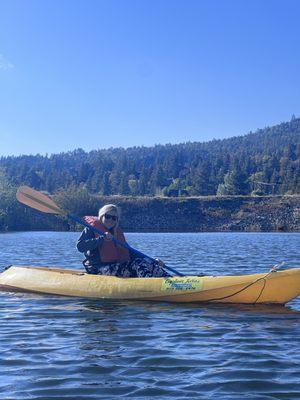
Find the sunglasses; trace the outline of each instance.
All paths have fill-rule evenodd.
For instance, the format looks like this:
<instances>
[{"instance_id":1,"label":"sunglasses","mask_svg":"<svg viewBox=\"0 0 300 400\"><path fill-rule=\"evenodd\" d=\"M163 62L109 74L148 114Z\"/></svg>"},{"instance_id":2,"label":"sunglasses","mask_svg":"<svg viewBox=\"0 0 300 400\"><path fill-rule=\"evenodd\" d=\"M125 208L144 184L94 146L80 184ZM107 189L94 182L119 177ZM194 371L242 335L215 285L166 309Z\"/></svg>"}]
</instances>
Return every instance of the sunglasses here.
<instances>
[{"instance_id":1,"label":"sunglasses","mask_svg":"<svg viewBox=\"0 0 300 400\"><path fill-rule=\"evenodd\" d=\"M114 221L117 221L118 219L118 217L113 215L108 214L104 214L105 219L110 220L110 219Z\"/></svg>"}]
</instances>

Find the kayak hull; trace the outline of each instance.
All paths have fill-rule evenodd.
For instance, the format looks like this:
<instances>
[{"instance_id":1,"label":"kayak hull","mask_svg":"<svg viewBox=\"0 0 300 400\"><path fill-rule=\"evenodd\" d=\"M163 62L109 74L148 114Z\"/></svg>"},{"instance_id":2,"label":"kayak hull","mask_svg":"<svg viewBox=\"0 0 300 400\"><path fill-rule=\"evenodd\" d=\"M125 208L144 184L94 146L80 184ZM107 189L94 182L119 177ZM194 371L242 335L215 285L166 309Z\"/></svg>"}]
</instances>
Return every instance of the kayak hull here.
<instances>
[{"instance_id":1,"label":"kayak hull","mask_svg":"<svg viewBox=\"0 0 300 400\"><path fill-rule=\"evenodd\" d=\"M194 276L163 278L120 278L108 276L92 275L76 270L69 270L57 268L22 266L11 266L0 274L0 290L13 291L19 291L100 299L119 299L142 300L177 302L205 302L228 303L261 304L285 304L300 295L300 269L293 269L259 274L235 276L208 276L200 277Z\"/></svg>"}]
</instances>

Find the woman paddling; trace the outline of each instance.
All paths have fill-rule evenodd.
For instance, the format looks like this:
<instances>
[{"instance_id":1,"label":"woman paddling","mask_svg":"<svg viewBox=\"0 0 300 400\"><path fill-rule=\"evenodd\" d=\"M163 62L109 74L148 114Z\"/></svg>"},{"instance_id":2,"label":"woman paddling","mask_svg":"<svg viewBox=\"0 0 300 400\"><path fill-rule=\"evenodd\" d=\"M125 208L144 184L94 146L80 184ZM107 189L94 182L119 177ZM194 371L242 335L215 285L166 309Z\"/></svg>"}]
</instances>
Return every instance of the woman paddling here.
<instances>
[{"instance_id":1,"label":"woman paddling","mask_svg":"<svg viewBox=\"0 0 300 400\"><path fill-rule=\"evenodd\" d=\"M119 226L119 219L120 215L118 207L112 204L109 204L102 207L99 211L98 217L93 217L89 216L84 218L87 223L100 230L105 232L105 236L98 235L88 228L84 229L77 243L77 249L85 255L86 259L83 263L87 272L91 274L110 275L121 277L166 277L170 276L163 268L163 262L159 260L154 262L145 258L140 258L126 248L116 244L113 240L114 236L120 243L126 243L124 235Z\"/></svg>"}]
</instances>

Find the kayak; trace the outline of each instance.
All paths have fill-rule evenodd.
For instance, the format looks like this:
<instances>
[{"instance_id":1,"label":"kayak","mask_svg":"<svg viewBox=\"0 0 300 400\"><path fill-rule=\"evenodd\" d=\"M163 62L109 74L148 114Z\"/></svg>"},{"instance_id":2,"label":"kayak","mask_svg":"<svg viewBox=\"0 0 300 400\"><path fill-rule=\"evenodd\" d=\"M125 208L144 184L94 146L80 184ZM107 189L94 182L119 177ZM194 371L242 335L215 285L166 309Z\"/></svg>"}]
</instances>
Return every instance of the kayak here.
<instances>
[{"instance_id":1,"label":"kayak","mask_svg":"<svg viewBox=\"0 0 300 400\"><path fill-rule=\"evenodd\" d=\"M121 278L110 276L88 274L82 271L57 268L24 266L10 266L0 274L0 290L11 291L17 291L98 299L121 299L178 302L199 302L261 304L285 304L300 295L300 269L291 269L280 271L271 271L258 274L234 276L191 276L164 278Z\"/></svg>"}]
</instances>

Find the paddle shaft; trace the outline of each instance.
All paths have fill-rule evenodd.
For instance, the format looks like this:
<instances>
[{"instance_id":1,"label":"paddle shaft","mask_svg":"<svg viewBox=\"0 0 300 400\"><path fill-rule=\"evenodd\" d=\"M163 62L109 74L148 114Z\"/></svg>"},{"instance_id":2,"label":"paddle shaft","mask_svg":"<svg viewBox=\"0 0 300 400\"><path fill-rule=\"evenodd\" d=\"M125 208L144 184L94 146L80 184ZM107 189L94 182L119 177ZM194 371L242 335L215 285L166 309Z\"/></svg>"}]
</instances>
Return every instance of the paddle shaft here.
<instances>
[{"instance_id":1,"label":"paddle shaft","mask_svg":"<svg viewBox=\"0 0 300 400\"><path fill-rule=\"evenodd\" d=\"M126 242L124 243L119 241L117 238L113 237L112 239L115 243L116 244L125 248L134 253L142 258L148 259L149 260L153 262L158 262L155 259L133 248ZM106 236L105 232L102 231L94 227L78 217L74 215L70 214L66 214L67 217L75 222L76 222L92 230L93 232L103 236ZM168 270L172 272L178 276L185 276L174 269L165 265L164 266L163 268Z\"/></svg>"}]
</instances>

